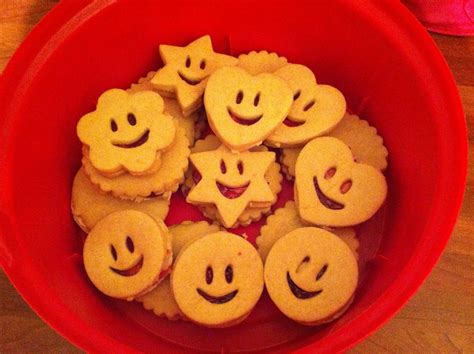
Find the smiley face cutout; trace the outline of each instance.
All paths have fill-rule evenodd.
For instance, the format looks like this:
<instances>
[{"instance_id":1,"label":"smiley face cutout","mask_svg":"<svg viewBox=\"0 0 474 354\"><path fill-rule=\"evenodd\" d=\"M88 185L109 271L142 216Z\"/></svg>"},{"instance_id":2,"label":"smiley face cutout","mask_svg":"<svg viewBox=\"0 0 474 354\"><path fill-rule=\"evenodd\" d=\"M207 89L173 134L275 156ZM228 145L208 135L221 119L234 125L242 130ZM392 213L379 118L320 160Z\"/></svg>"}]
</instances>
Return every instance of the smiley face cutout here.
<instances>
[{"instance_id":1,"label":"smiley face cutout","mask_svg":"<svg viewBox=\"0 0 474 354\"><path fill-rule=\"evenodd\" d=\"M272 300L281 311L288 317L300 323L307 325L317 325L331 321L340 316L347 309L351 302L358 282L358 265L353 253L347 245L337 236L325 230L312 227L305 227L294 230L278 240L270 251L266 260L264 274L266 287Z\"/></svg>"},{"instance_id":2,"label":"smiley face cutout","mask_svg":"<svg viewBox=\"0 0 474 354\"><path fill-rule=\"evenodd\" d=\"M111 297L130 300L149 291L169 272L172 258L170 238L167 228L162 221L156 221L146 214L137 211L127 210L110 214L96 224L87 237L84 245L83 256L84 264L87 274L94 285L102 292Z\"/></svg>"},{"instance_id":3,"label":"smiley face cutout","mask_svg":"<svg viewBox=\"0 0 474 354\"><path fill-rule=\"evenodd\" d=\"M346 111L346 102L344 97L340 91L333 87L328 85L318 85L315 77L312 71L306 66L297 64L289 64L273 73L286 81L289 85L293 93L293 103L290 112L283 122L267 139L268 144L279 147L288 147L301 145L318 136L322 135L335 127L343 117Z\"/></svg>"},{"instance_id":4,"label":"smiley face cutout","mask_svg":"<svg viewBox=\"0 0 474 354\"><path fill-rule=\"evenodd\" d=\"M284 80L270 73L264 73L253 76L240 67L225 67L216 71L209 79L204 97L204 101L209 123L216 135L233 151L244 151L258 145L270 135L285 118L289 112L293 99L292 91Z\"/></svg>"},{"instance_id":5,"label":"smiley face cutout","mask_svg":"<svg viewBox=\"0 0 474 354\"><path fill-rule=\"evenodd\" d=\"M175 125L172 117L163 113L164 101L156 92L146 91L131 94L119 89L111 89L102 94L99 99L96 110L82 117L77 126L77 134L82 143L87 146L88 156L92 165L100 172L109 175L127 171L132 174L141 175L157 169L156 165L161 153L172 144L175 136Z\"/></svg>"},{"instance_id":6,"label":"smiley face cutout","mask_svg":"<svg viewBox=\"0 0 474 354\"><path fill-rule=\"evenodd\" d=\"M179 307L186 317L195 322L208 327L225 327L237 324L247 317L257 302L263 290L263 267L262 262L255 248L242 237L226 232L217 232L203 237L185 247L181 252L176 260L171 279L172 290Z\"/></svg>"},{"instance_id":7,"label":"smiley face cutout","mask_svg":"<svg viewBox=\"0 0 474 354\"><path fill-rule=\"evenodd\" d=\"M337 227L350 226L361 223L372 217L384 202L387 192L387 185L384 175L378 170L371 166L355 162L349 147L339 140L331 137L321 137L313 140L304 147L298 157L295 170L295 198L301 218L305 221L312 224Z\"/></svg>"},{"instance_id":8,"label":"smiley face cutout","mask_svg":"<svg viewBox=\"0 0 474 354\"><path fill-rule=\"evenodd\" d=\"M232 227L247 207L253 203L258 203L259 206L272 204L276 199L265 178L265 174L275 159L275 153L267 151L255 152L233 153L223 145L215 150L191 154L190 159L192 163L202 177L190 191L187 197L187 201L192 204L215 204L220 215L220 219L225 227Z\"/></svg>"},{"instance_id":9,"label":"smiley face cutout","mask_svg":"<svg viewBox=\"0 0 474 354\"><path fill-rule=\"evenodd\" d=\"M214 52L210 36L206 35L196 40L184 47L180 47L168 45L160 45L160 54L165 66L156 73L151 82L159 92L166 96L176 97L180 105L184 115L187 116L196 111L202 104L202 98L209 76L217 69L223 66L230 65L236 65L239 59L230 56Z\"/></svg>"}]
</instances>

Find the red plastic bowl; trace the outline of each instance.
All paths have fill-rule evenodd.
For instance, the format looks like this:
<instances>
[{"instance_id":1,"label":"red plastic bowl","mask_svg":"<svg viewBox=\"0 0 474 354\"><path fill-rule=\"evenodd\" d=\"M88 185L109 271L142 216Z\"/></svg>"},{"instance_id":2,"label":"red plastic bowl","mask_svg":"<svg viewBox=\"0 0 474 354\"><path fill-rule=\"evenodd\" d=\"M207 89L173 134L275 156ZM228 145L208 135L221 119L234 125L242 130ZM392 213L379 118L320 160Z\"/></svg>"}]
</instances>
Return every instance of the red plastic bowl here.
<instances>
[{"instance_id":1,"label":"red plastic bowl","mask_svg":"<svg viewBox=\"0 0 474 354\"><path fill-rule=\"evenodd\" d=\"M4 73L0 85L0 263L19 292L41 317L71 341L90 351L181 351L187 348L206 350L293 350L331 352L343 350L364 338L398 311L425 279L439 257L452 231L463 195L467 162L467 134L461 105L454 81L443 58L431 39L411 14L396 1L359 2L350 0L314 1L186 1L79 0L61 2L34 30L14 56ZM290 61L308 65L316 72L319 82L333 84L344 93L351 108L378 128L390 152L389 191L382 242L376 256L365 266L365 277L352 307L340 320L322 328L307 328L282 319L264 299L252 319L232 329L209 330L187 323L155 318L137 305L112 301L98 293L86 278L81 262L82 239L69 211L71 182L80 162L80 145L75 135L75 125L80 116L93 108L100 93L111 87L126 87L148 71L158 67L158 43L184 44L204 34L210 34L217 50L238 54L256 49L275 51L288 57ZM175 220L186 216L178 201L169 217Z\"/></svg>"}]
</instances>

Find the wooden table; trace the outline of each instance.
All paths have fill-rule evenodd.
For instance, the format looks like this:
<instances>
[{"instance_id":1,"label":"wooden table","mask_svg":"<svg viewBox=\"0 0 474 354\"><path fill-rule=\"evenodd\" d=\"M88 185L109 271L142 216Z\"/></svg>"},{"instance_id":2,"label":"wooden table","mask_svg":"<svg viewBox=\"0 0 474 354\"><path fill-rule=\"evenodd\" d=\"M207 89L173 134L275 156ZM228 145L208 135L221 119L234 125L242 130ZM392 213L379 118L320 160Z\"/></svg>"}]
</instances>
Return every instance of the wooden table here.
<instances>
[{"instance_id":1,"label":"wooden table","mask_svg":"<svg viewBox=\"0 0 474 354\"><path fill-rule=\"evenodd\" d=\"M474 352L474 163L471 158L464 204L455 231L440 261L428 279L417 293L403 309L386 325L362 343L355 347L351 352ZM28 307L9 282L4 274L0 271L0 352L75 352L79 351L51 329ZM0 73L13 53L39 19L54 6L57 1L37 0L0 0ZM470 128L469 137L471 152L474 145L474 38L462 38L434 35L432 36L445 56L457 82Z\"/></svg>"}]
</instances>

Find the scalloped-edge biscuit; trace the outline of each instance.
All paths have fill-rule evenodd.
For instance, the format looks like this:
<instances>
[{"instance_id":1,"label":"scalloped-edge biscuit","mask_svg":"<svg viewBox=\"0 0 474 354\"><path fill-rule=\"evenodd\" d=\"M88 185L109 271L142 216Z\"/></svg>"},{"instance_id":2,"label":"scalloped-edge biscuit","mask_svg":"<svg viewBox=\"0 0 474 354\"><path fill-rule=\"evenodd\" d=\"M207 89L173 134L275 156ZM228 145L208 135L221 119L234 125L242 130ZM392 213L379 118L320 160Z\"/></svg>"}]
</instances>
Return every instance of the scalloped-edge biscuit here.
<instances>
[{"instance_id":1,"label":"scalloped-edge biscuit","mask_svg":"<svg viewBox=\"0 0 474 354\"><path fill-rule=\"evenodd\" d=\"M294 201L288 201L283 208L278 209L271 215L267 218L266 223L260 230L260 236L257 237L256 242L258 251L264 261L276 241L288 233L296 229L307 226L300 218ZM343 240L351 249L358 260L358 254L359 242L356 236L355 230L352 228L335 228L331 229L327 228L327 230L335 234Z\"/></svg>"},{"instance_id":2,"label":"scalloped-edge biscuit","mask_svg":"<svg viewBox=\"0 0 474 354\"><path fill-rule=\"evenodd\" d=\"M286 58L281 56L274 52L270 53L264 50L258 52L252 51L246 54L242 54L238 56L239 61L238 66L244 69L252 75L256 75L262 73L272 73L285 66L288 62Z\"/></svg>"},{"instance_id":3,"label":"scalloped-edge biscuit","mask_svg":"<svg viewBox=\"0 0 474 354\"><path fill-rule=\"evenodd\" d=\"M325 135L337 138L349 146L357 162L370 165L382 171L386 169L388 164L387 161L388 151L383 142L383 138L377 133L377 129L369 124L368 122L353 114L346 113L346 114L339 124L330 132Z\"/></svg>"},{"instance_id":4,"label":"scalloped-edge biscuit","mask_svg":"<svg viewBox=\"0 0 474 354\"><path fill-rule=\"evenodd\" d=\"M92 184L85 174L82 167L77 173L74 179L73 183L71 201L71 209L76 223L87 233L102 219L113 212L130 209L140 211L145 213L157 220L164 220L168 214L169 206L169 201L162 198L151 198L138 202L130 200L126 200L115 197L109 193L102 192L98 187Z\"/></svg>"},{"instance_id":5,"label":"scalloped-edge biscuit","mask_svg":"<svg viewBox=\"0 0 474 354\"><path fill-rule=\"evenodd\" d=\"M369 125L367 121L360 118L356 115L346 113L340 123L330 132L325 136L331 136L339 139L349 146L357 162L370 165L382 171L386 169L388 164L387 162L388 150L384 145L382 136L378 135L375 127ZM294 179L296 160L302 147L296 148L283 148L280 160L283 166L282 170L285 172L286 177L290 180Z\"/></svg>"},{"instance_id":6,"label":"scalloped-edge biscuit","mask_svg":"<svg viewBox=\"0 0 474 354\"><path fill-rule=\"evenodd\" d=\"M140 176L134 176L130 174L125 174L112 178L108 178L104 176L94 168L86 157L83 157L82 162L86 173L94 185L98 185L103 192L110 192L115 196L125 199L141 200L150 197L150 195L158 195L176 191L181 183L184 179L184 173L187 169L188 165L188 159L190 151L189 146L189 142L185 135L184 131L181 127L177 127L176 134L176 138L171 147L168 151L162 154L162 162L158 171L150 175Z\"/></svg>"}]
</instances>

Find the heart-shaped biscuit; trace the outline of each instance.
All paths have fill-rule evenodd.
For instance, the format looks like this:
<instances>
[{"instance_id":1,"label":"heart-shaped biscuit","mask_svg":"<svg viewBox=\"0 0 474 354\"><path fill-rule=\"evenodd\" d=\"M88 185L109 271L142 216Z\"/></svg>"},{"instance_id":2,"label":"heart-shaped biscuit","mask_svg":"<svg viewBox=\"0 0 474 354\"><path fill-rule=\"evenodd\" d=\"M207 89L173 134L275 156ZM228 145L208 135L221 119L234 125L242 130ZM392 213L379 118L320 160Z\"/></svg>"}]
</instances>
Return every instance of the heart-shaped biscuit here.
<instances>
[{"instance_id":1,"label":"heart-shaped biscuit","mask_svg":"<svg viewBox=\"0 0 474 354\"><path fill-rule=\"evenodd\" d=\"M348 146L338 139L330 137L321 137L313 140L304 147L297 159L295 173L295 198L301 218L307 222L314 224L338 227L355 225L363 222L372 217L384 202L387 192L387 185L384 175L378 170L371 166L354 162L353 156Z\"/></svg>"},{"instance_id":2,"label":"heart-shaped biscuit","mask_svg":"<svg viewBox=\"0 0 474 354\"><path fill-rule=\"evenodd\" d=\"M233 151L244 151L261 144L276 128L285 118L289 112L293 99L292 91L284 80L272 74L264 73L255 76L251 75L242 68L229 66L218 70L209 78L204 97L204 101L209 123L212 129L221 140Z\"/></svg>"},{"instance_id":3,"label":"heart-shaped biscuit","mask_svg":"<svg viewBox=\"0 0 474 354\"><path fill-rule=\"evenodd\" d=\"M318 85L315 77L312 71L304 65L294 64L288 64L273 73L287 81L293 92L293 102L291 110L286 118L267 139L268 144L279 147L288 147L301 145L314 138L320 136L334 128L344 116L346 109L346 102L344 97L340 91L333 87L328 85Z\"/></svg>"}]
</instances>

